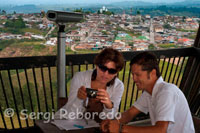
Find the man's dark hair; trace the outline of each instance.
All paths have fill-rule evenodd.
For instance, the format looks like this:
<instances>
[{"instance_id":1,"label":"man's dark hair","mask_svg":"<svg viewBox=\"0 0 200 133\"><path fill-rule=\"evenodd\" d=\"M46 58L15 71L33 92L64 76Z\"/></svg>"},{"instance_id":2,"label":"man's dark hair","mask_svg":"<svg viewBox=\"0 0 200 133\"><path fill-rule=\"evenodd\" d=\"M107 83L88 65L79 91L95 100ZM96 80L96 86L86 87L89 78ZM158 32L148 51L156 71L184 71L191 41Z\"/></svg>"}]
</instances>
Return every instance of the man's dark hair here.
<instances>
[{"instance_id":1,"label":"man's dark hair","mask_svg":"<svg viewBox=\"0 0 200 133\"><path fill-rule=\"evenodd\" d=\"M155 56L156 55L150 52L142 52L138 54L132 58L130 65L131 67L133 64L137 64L142 66L142 70L145 71L147 71L149 74L154 68L156 71L157 78L158 77L162 76L161 75L159 68L158 61L157 62L157 57Z\"/></svg>"}]
</instances>

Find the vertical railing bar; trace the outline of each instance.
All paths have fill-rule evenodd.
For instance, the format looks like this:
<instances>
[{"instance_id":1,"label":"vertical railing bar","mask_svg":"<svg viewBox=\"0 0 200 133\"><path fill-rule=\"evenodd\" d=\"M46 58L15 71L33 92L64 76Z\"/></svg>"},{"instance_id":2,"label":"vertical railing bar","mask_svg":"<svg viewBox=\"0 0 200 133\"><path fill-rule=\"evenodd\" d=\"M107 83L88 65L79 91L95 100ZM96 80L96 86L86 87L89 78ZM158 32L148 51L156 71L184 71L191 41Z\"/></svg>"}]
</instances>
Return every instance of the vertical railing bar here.
<instances>
[{"instance_id":1,"label":"vertical railing bar","mask_svg":"<svg viewBox=\"0 0 200 133\"><path fill-rule=\"evenodd\" d=\"M185 59L185 58L184 56L181 66L178 76L178 77L176 81L176 86L178 83L179 79L182 69Z\"/></svg>"},{"instance_id":2,"label":"vertical railing bar","mask_svg":"<svg viewBox=\"0 0 200 133\"><path fill-rule=\"evenodd\" d=\"M81 70L81 65L79 63L78 68L79 73Z\"/></svg>"},{"instance_id":3,"label":"vertical railing bar","mask_svg":"<svg viewBox=\"0 0 200 133\"><path fill-rule=\"evenodd\" d=\"M119 113L121 109L121 105L122 99L121 99L118 110Z\"/></svg>"},{"instance_id":4,"label":"vertical railing bar","mask_svg":"<svg viewBox=\"0 0 200 133\"><path fill-rule=\"evenodd\" d=\"M70 64L67 66L65 67L67 67L66 72L66 82L65 87L66 85L66 92L65 90L66 96L67 98L68 96L68 86L67 82L69 81L71 77L70 76Z\"/></svg>"},{"instance_id":5,"label":"vertical railing bar","mask_svg":"<svg viewBox=\"0 0 200 133\"><path fill-rule=\"evenodd\" d=\"M190 101L187 102L191 102L191 99L195 97L196 93L194 95L194 93L191 94L193 95L188 95L190 94L192 89L196 84L194 83L197 81L193 80L192 81L190 84L190 88L189 88L185 91L184 92L185 95L188 100L190 99L188 99L189 97L190 96L191 96ZM198 73L200 69L199 64L200 66L200 62L197 63L197 64L193 66L195 68L192 68L196 71L194 73L193 71L193 76L194 78L198 76L196 75L200 73ZM199 90L197 89L193 89L193 92L195 92L195 90ZM185 69L184 70L185 72Z\"/></svg>"},{"instance_id":6,"label":"vertical railing bar","mask_svg":"<svg viewBox=\"0 0 200 133\"><path fill-rule=\"evenodd\" d=\"M200 87L199 89L200 85L199 87L194 87L198 85L195 80L192 80L192 82L190 84L190 88L188 88L184 91L185 90L181 90L185 92L184 93L187 99L190 100L188 99L189 97L190 96L192 97L190 99L194 98L196 94L194 94L195 90L198 90L198 92L196 91L198 94L200 90ZM193 78L195 79L199 76L196 75L198 75L200 71L199 72L200 68L199 65L200 67L200 62L196 62L196 59L198 58L194 59L196 65L193 65L193 70L195 70L191 73L193 73ZM192 90L193 90L193 91L192 95L190 95L190 94ZM185 67L183 74L184 72L185 74L186 69ZM187 62L186 66L188 66L188 59ZM188 101L191 102L191 101L192 100Z\"/></svg>"},{"instance_id":7,"label":"vertical railing bar","mask_svg":"<svg viewBox=\"0 0 200 133\"><path fill-rule=\"evenodd\" d=\"M28 92L30 100L31 108L32 112L34 112L32 100L30 89L28 77L27 70L25 69L24 68L26 80L27 84ZM33 119L34 123L35 126L35 119Z\"/></svg>"},{"instance_id":8,"label":"vertical railing bar","mask_svg":"<svg viewBox=\"0 0 200 133\"><path fill-rule=\"evenodd\" d=\"M69 65L69 69L71 66L71 77L68 77L72 79L74 75L74 71L73 73L74 70L73 65L71 62ZM77 65L80 66L80 65L81 64ZM79 70L80 70L80 69L79 68ZM67 94L67 91L66 92ZM66 96L67 96L67 95L66 94Z\"/></svg>"},{"instance_id":9,"label":"vertical railing bar","mask_svg":"<svg viewBox=\"0 0 200 133\"><path fill-rule=\"evenodd\" d=\"M123 75L122 78L122 82L124 83L125 74L126 66L126 60L124 63ZM120 113L121 107L122 99L119 106L119 109L118 109Z\"/></svg>"},{"instance_id":10,"label":"vertical railing bar","mask_svg":"<svg viewBox=\"0 0 200 133\"><path fill-rule=\"evenodd\" d=\"M17 117L19 124L20 128L22 128L20 117L19 115L19 111L17 105L15 94L12 82L11 73L10 75L10 70L7 70L10 84L11 89L13 98L16 111L17 115Z\"/></svg>"},{"instance_id":11,"label":"vertical railing bar","mask_svg":"<svg viewBox=\"0 0 200 133\"><path fill-rule=\"evenodd\" d=\"M121 105L122 99L121 99L118 110L119 113L121 109Z\"/></svg>"},{"instance_id":12,"label":"vertical railing bar","mask_svg":"<svg viewBox=\"0 0 200 133\"><path fill-rule=\"evenodd\" d=\"M74 68L72 64L71 66L71 78L73 78L74 74Z\"/></svg>"},{"instance_id":13,"label":"vertical railing bar","mask_svg":"<svg viewBox=\"0 0 200 133\"><path fill-rule=\"evenodd\" d=\"M88 70L88 62L86 65L86 70Z\"/></svg>"},{"instance_id":14,"label":"vertical railing bar","mask_svg":"<svg viewBox=\"0 0 200 133\"><path fill-rule=\"evenodd\" d=\"M161 57L159 57L158 62L158 66L161 66L160 65L160 63ZM161 70L160 67L159 67L159 70Z\"/></svg>"},{"instance_id":15,"label":"vertical railing bar","mask_svg":"<svg viewBox=\"0 0 200 133\"><path fill-rule=\"evenodd\" d=\"M180 61L180 58L182 57L179 57L176 67L174 74L174 76L172 82L173 84L176 76L176 74Z\"/></svg>"},{"instance_id":16,"label":"vertical railing bar","mask_svg":"<svg viewBox=\"0 0 200 133\"><path fill-rule=\"evenodd\" d=\"M19 75L18 69L16 69L17 78L20 91L20 93L22 101L23 109L26 109L24 101L24 98L22 89ZM25 119L26 121L26 126L29 127L28 120L29 119Z\"/></svg>"},{"instance_id":17,"label":"vertical railing bar","mask_svg":"<svg viewBox=\"0 0 200 133\"><path fill-rule=\"evenodd\" d=\"M6 103L7 108L9 108L9 105L6 93L4 84L3 83L2 75L1 74L1 70L0 73L0 77L3 91Z\"/></svg>"},{"instance_id":18,"label":"vertical railing bar","mask_svg":"<svg viewBox=\"0 0 200 133\"><path fill-rule=\"evenodd\" d=\"M0 112L3 123L3 124L5 128L5 130L7 130L6 121L5 123L4 115L2 111L1 104L0 105Z\"/></svg>"},{"instance_id":19,"label":"vertical railing bar","mask_svg":"<svg viewBox=\"0 0 200 133\"><path fill-rule=\"evenodd\" d=\"M132 92L131 97L130 106L129 107L133 106L132 105L134 93L135 87L134 88L135 84L135 83L134 81L132 88Z\"/></svg>"},{"instance_id":20,"label":"vertical railing bar","mask_svg":"<svg viewBox=\"0 0 200 133\"><path fill-rule=\"evenodd\" d=\"M196 115L197 110L198 112L198 107L200 110L200 106L198 105L198 101L200 105L200 99L199 101L200 97L198 96L199 94L194 93L196 94L192 93L192 95L188 95L191 97L189 97L186 95L186 99L188 100L188 103L190 107L192 114ZM194 83L193 86L189 89L189 93L187 94L190 94L193 87L194 87ZM200 91L198 90L199 91L194 91L196 92ZM187 98L191 98L189 99ZM197 74L196 75L197 77Z\"/></svg>"},{"instance_id":21,"label":"vertical railing bar","mask_svg":"<svg viewBox=\"0 0 200 133\"><path fill-rule=\"evenodd\" d=\"M68 82L68 71L67 73L68 70L66 64L65 66L65 70L66 68L65 75L65 79L66 77L65 82ZM65 83L65 87L66 89L65 94L66 98L67 96L68 90L67 92L68 88L67 83Z\"/></svg>"},{"instance_id":22,"label":"vertical railing bar","mask_svg":"<svg viewBox=\"0 0 200 133\"><path fill-rule=\"evenodd\" d=\"M163 72L163 71L165 63L166 57L164 57L163 63L161 71L161 75Z\"/></svg>"},{"instance_id":23,"label":"vertical railing bar","mask_svg":"<svg viewBox=\"0 0 200 133\"><path fill-rule=\"evenodd\" d=\"M7 108L9 108L9 105L6 93L5 88L3 81L2 75L0 70L0 78L3 91L3 92L5 99ZM12 128L14 129L14 125L12 117L10 117L10 120Z\"/></svg>"},{"instance_id":24,"label":"vertical railing bar","mask_svg":"<svg viewBox=\"0 0 200 133\"><path fill-rule=\"evenodd\" d=\"M174 57L173 60L171 67L170 73L168 79L168 83L170 81L171 75L174 65L175 59L177 57Z\"/></svg>"},{"instance_id":25,"label":"vertical railing bar","mask_svg":"<svg viewBox=\"0 0 200 133\"><path fill-rule=\"evenodd\" d=\"M186 95L187 93L186 92L187 92L187 90L182 90L184 93L187 99L187 96ZM189 60L189 57L188 57L187 63L186 63L186 66L188 66L189 61L188 60ZM183 75L185 73L186 70L186 68L184 69ZM183 80L182 79L180 85L182 84ZM193 69L193 70L196 70L196 69ZM198 71L197 71L198 72ZM183 88L182 88L183 89ZM189 93L188 94L189 94Z\"/></svg>"},{"instance_id":26,"label":"vertical railing bar","mask_svg":"<svg viewBox=\"0 0 200 133\"><path fill-rule=\"evenodd\" d=\"M55 67L56 71L56 76L55 78L53 74L54 79L56 79L56 88L57 86L56 91L55 89L56 93L55 97L56 97L54 104L55 106L55 110L59 109L58 108L58 98L59 100L58 93L58 85L57 87L58 84L58 80L57 82L58 76L58 66Z\"/></svg>"},{"instance_id":27,"label":"vertical railing bar","mask_svg":"<svg viewBox=\"0 0 200 133\"><path fill-rule=\"evenodd\" d=\"M52 112L56 111L55 110L54 102L53 91L52 83L51 74L51 68L48 66L49 77L50 87L51 98L52 106Z\"/></svg>"},{"instance_id":28,"label":"vertical railing bar","mask_svg":"<svg viewBox=\"0 0 200 133\"><path fill-rule=\"evenodd\" d=\"M65 82L67 81L67 68L66 68L67 66L65 64L65 71L66 69L65 73ZM67 88L67 83L65 83L65 89L66 89L65 92L65 97L67 97L67 90L68 86Z\"/></svg>"},{"instance_id":29,"label":"vertical railing bar","mask_svg":"<svg viewBox=\"0 0 200 133\"><path fill-rule=\"evenodd\" d=\"M159 65L160 62L160 58L159 56L158 63Z\"/></svg>"},{"instance_id":30,"label":"vertical railing bar","mask_svg":"<svg viewBox=\"0 0 200 133\"><path fill-rule=\"evenodd\" d=\"M126 64L127 62L124 63L124 68L123 72L122 81L124 83L125 76L126 68Z\"/></svg>"},{"instance_id":31,"label":"vertical railing bar","mask_svg":"<svg viewBox=\"0 0 200 133\"><path fill-rule=\"evenodd\" d=\"M43 72L43 68L41 66L40 70L41 68L41 72L42 82L44 95L46 108L46 112L48 112L48 107L47 96L45 84L44 76Z\"/></svg>"},{"instance_id":32,"label":"vertical railing bar","mask_svg":"<svg viewBox=\"0 0 200 133\"><path fill-rule=\"evenodd\" d=\"M71 80L73 78L74 74L74 68L72 63L70 63L69 67L71 67ZM80 65L81 64L77 65L80 66ZM81 70L81 69L80 68L80 70Z\"/></svg>"},{"instance_id":33,"label":"vertical railing bar","mask_svg":"<svg viewBox=\"0 0 200 133\"><path fill-rule=\"evenodd\" d=\"M128 97L129 88L130 76L131 72L131 68L130 66L129 71L128 79L127 86L126 96L125 99L124 110L126 110L127 97Z\"/></svg>"},{"instance_id":34,"label":"vertical railing bar","mask_svg":"<svg viewBox=\"0 0 200 133\"><path fill-rule=\"evenodd\" d=\"M169 58L167 66L164 77L164 81L166 80L167 72L168 74L168 69L171 59L172 58Z\"/></svg>"},{"instance_id":35,"label":"vertical railing bar","mask_svg":"<svg viewBox=\"0 0 200 133\"><path fill-rule=\"evenodd\" d=\"M38 111L41 112L40 103L38 90L37 83L36 79L35 68L32 68L33 76L35 87L36 94L38 106ZM40 119L42 119L41 115L40 114Z\"/></svg>"}]
</instances>

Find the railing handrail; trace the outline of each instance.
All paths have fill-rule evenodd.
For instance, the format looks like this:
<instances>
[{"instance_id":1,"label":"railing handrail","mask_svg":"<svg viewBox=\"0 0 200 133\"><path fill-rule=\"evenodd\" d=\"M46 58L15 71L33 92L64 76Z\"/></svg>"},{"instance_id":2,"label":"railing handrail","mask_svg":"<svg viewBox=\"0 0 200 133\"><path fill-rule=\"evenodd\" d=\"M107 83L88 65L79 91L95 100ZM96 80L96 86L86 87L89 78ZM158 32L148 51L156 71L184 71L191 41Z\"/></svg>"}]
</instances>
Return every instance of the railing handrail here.
<instances>
[{"instance_id":1,"label":"railing handrail","mask_svg":"<svg viewBox=\"0 0 200 133\"><path fill-rule=\"evenodd\" d=\"M14 57L0 58L0 70L6 70L30 68L51 67L56 66L56 61L57 57L55 56L32 56L30 57ZM196 56L199 52L200 51L199 48L191 47L187 47L189 48L168 49L160 50L152 50L152 52L153 52L158 56L164 55L166 57L178 57L183 56L181 57L190 56ZM97 53L90 53L88 54L67 54L66 57L66 65L72 65L89 64L93 64L93 60ZM133 56L142 51L131 51L127 52L122 52L126 61L131 60L131 59Z\"/></svg>"}]
</instances>

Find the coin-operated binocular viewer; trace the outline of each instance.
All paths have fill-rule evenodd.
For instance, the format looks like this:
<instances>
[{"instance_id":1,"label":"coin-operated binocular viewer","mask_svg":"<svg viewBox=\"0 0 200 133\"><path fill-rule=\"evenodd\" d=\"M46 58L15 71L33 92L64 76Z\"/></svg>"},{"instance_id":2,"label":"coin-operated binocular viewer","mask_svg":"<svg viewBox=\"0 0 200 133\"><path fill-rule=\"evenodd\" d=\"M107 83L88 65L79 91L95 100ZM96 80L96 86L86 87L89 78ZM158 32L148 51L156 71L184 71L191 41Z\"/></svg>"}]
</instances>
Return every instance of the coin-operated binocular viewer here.
<instances>
[{"instance_id":1,"label":"coin-operated binocular viewer","mask_svg":"<svg viewBox=\"0 0 200 133\"><path fill-rule=\"evenodd\" d=\"M58 29L58 34L57 38L58 42L57 47L57 76L58 94L58 106L62 104L62 98L63 100L66 96L65 75L66 57L65 51L66 39L66 35L64 30L65 28L65 23L74 22L80 22L84 17L84 15L80 13L70 12L59 11L49 10L46 15L46 16L48 20L56 22L58 25L59 31Z\"/></svg>"}]
</instances>

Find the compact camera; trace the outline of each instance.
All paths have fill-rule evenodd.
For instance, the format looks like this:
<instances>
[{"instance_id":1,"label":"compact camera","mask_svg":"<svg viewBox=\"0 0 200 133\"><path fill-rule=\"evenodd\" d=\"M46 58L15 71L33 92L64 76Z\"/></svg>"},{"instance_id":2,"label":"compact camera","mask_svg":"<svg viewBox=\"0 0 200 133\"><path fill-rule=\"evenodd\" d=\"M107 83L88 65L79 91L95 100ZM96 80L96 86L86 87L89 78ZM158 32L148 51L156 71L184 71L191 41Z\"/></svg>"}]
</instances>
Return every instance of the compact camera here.
<instances>
[{"instance_id":1,"label":"compact camera","mask_svg":"<svg viewBox=\"0 0 200 133\"><path fill-rule=\"evenodd\" d=\"M87 96L87 97L92 98L96 98L98 90L97 90L90 88L86 88Z\"/></svg>"}]
</instances>

